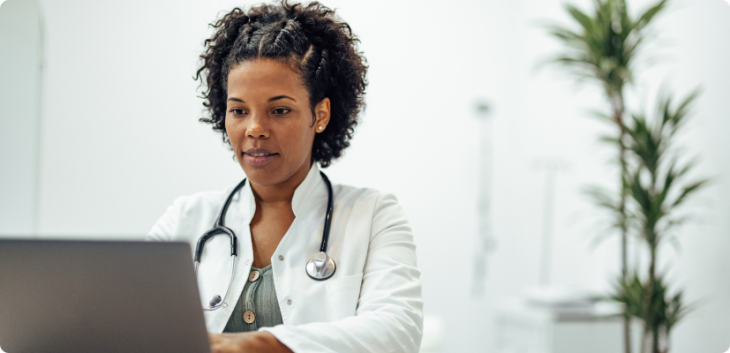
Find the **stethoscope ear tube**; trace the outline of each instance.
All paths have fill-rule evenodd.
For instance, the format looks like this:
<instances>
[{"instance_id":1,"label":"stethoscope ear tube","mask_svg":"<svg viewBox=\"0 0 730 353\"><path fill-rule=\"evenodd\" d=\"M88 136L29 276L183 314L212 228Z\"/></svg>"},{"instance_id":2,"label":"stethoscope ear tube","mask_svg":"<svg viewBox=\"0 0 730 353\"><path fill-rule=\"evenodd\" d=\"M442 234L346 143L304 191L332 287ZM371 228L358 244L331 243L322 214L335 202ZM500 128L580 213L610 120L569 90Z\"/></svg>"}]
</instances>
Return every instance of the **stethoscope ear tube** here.
<instances>
[{"instance_id":1,"label":"stethoscope ear tube","mask_svg":"<svg viewBox=\"0 0 730 353\"><path fill-rule=\"evenodd\" d=\"M328 191L328 202L324 227L320 251L326 253L328 243L328 239L331 225L333 208L333 193L331 184L328 178L324 173L320 171L321 176L327 187Z\"/></svg>"},{"instance_id":2,"label":"stethoscope ear tube","mask_svg":"<svg viewBox=\"0 0 730 353\"><path fill-rule=\"evenodd\" d=\"M216 221L216 227L224 227L224 219L228 208L234 195L238 193L238 192L245 184L247 179L245 177L233 190L229 195L226 200Z\"/></svg>"},{"instance_id":3,"label":"stethoscope ear tube","mask_svg":"<svg viewBox=\"0 0 730 353\"><path fill-rule=\"evenodd\" d=\"M237 256L237 238L232 230L224 226L217 226L212 229L208 230L204 235L200 237L196 245L196 248L194 256L194 261L199 263L201 258L204 247L207 240L216 235L223 234L227 235L229 237L231 245L231 256Z\"/></svg>"},{"instance_id":4,"label":"stethoscope ear tube","mask_svg":"<svg viewBox=\"0 0 730 353\"><path fill-rule=\"evenodd\" d=\"M237 256L237 238L234 232L224 225L224 219L233 197L246 183L245 177L232 191L227 198L216 221L216 225L202 236L197 242L195 251L194 260L195 262L199 263L201 258L202 253L205 244L209 238L215 235L223 233L227 234L230 238L231 246L231 256Z\"/></svg>"}]
</instances>

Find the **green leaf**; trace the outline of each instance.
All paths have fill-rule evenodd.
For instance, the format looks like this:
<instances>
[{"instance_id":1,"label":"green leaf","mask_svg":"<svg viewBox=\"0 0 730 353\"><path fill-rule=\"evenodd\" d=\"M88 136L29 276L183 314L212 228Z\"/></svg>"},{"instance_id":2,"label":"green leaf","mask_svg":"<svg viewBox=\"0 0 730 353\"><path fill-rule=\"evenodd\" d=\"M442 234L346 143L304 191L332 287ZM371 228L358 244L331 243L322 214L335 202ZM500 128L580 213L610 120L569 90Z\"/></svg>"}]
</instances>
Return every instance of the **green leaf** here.
<instances>
[{"instance_id":1,"label":"green leaf","mask_svg":"<svg viewBox=\"0 0 730 353\"><path fill-rule=\"evenodd\" d=\"M609 191L603 188L597 187L590 187L585 189L584 188L584 193L597 205L602 208L615 212L619 210L618 201L614 199Z\"/></svg>"},{"instance_id":2,"label":"green leaf","mask_svg":"<svg viewBox=\"0 0 730 353\"><path fill-rule=\"evenodd\" d=\"M592 33L595 26L595 22L594 19L590 17L573 5L567 3L566 9L569 13L583 28L587 33Z\"/></svg>"},{"instance_id":3,"label":"green leaf","mask_svg":"<svg viewBox=\"0 0 730 353\"><path fill-rule=\"evenodd\" d=\"M612 124L615 124L616 122L613 117L613 116L604 112L597 110L589 110L589 115L593 116L601 121Z\"/></svg>"},{"instance_id":4,"label":"green leaf","mask_svg":"<svg viewBox=\"0 0 730 353\"><path fill-rule=\"evenodd\" d=\"M599 136L599 142L604 142L612 144L617 144L619 143L619 139L615 136L607 135L603 135Z\"/></svg>"},{"instance_id":5,"label":"green leaf","mask_svg":"<svg viewBox=\"0 0 730 353\"><path fill-rule=\"evenodd\" d=\"M677 206L681 204L685 201L688 196L694 193L699 190L708 183L709 183L710 179L703 179L684 187L681 193L678 197L672 204L672 208Z\"/></svg>"},{"instance_id":6,"label":"green leaf","mask_svg":"<svg viewBox=\"0 0 730 353\"><path fill-rule=\"evenodd\" d=\"M648 9L641 15L639 17L635 24L636 29L642 29L648 25L656 15L660 13L664 9L666 4L666 0L662 0L657 3Z\"/></svg>"}]
</instances>

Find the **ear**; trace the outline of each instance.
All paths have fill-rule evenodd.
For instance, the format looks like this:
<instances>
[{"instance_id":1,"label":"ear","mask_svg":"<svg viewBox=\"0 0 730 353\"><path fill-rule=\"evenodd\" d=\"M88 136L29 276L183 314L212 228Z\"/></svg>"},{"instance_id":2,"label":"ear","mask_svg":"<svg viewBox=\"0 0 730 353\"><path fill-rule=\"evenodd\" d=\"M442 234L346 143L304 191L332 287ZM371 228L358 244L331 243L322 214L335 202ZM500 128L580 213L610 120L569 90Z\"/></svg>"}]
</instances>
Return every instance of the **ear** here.
<instances>
[{"instance_id":1,"label":"ear","mask_svg":"<svg viewBox=\"0 0 730 353\"><path fill-rule=\"evenodd\" d=\"M330 106L330 102L329 98L325 97L316 106L314 110L316 116L316 120L314 126L315 132L319 133L324 131L326 129L329 122L331 113Z\"/></svg>"}]
</instances>

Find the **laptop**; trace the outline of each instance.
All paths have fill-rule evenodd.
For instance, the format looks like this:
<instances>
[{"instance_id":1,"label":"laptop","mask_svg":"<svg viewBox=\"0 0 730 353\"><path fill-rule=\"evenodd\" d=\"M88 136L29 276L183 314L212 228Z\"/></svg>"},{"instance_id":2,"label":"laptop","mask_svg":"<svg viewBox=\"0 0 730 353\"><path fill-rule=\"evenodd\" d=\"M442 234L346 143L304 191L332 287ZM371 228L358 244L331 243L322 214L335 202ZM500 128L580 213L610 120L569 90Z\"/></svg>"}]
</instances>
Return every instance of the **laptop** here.
<instances>
[{"instance_id":1,"label":"laptop","mask_svg":"<svg viewBox=\"0 0 730 353\"><path fill-rule=\"evenodd\" d=\"M200 353L211 352L192 263L190 245L181 242L71 241L45 240L20 240L0 239L0 350L10 353L80 352L161 352Z\"/></svg>"}]
</instances>

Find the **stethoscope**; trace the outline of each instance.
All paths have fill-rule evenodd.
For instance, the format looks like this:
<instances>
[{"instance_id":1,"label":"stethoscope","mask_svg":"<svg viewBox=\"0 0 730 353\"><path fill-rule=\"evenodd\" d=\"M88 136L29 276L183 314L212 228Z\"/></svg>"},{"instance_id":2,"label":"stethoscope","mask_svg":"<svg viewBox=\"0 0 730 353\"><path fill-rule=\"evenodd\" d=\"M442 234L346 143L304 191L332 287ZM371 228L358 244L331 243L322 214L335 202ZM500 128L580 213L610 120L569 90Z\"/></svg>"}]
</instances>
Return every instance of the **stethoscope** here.
<instances>
[{"instance_id":1,"label":"stethoscope","mask_svg":"<svg viewBox=\"0 0 730 353\"><path fill-rule=\"evenodd\" d=\"M224 219L228 208L233 197L246 183L245 177L233 190L228 197L219 215L213 228L204 233L199 239L196 246L194 258L195 271L196 277L203 249L207 240L216 235L226 235L230 238L232 263L231 269L231 273L228 286L223 297L216 295L210 300L208 307L203 307L203 310L213 311L224 305L223 299L227 296L232 283L237 255L237 236L232 230L224 225ZM311 258L305 266L305 270L308 276L315 280L326 280L333 276L336 270L336 263L326 252L332 217L333 203L333 193L331 184L326 175L320 171L322 178L328 189L328 202L323 233L321 242L320 251Z\"/></svg>"}]
</instances>

